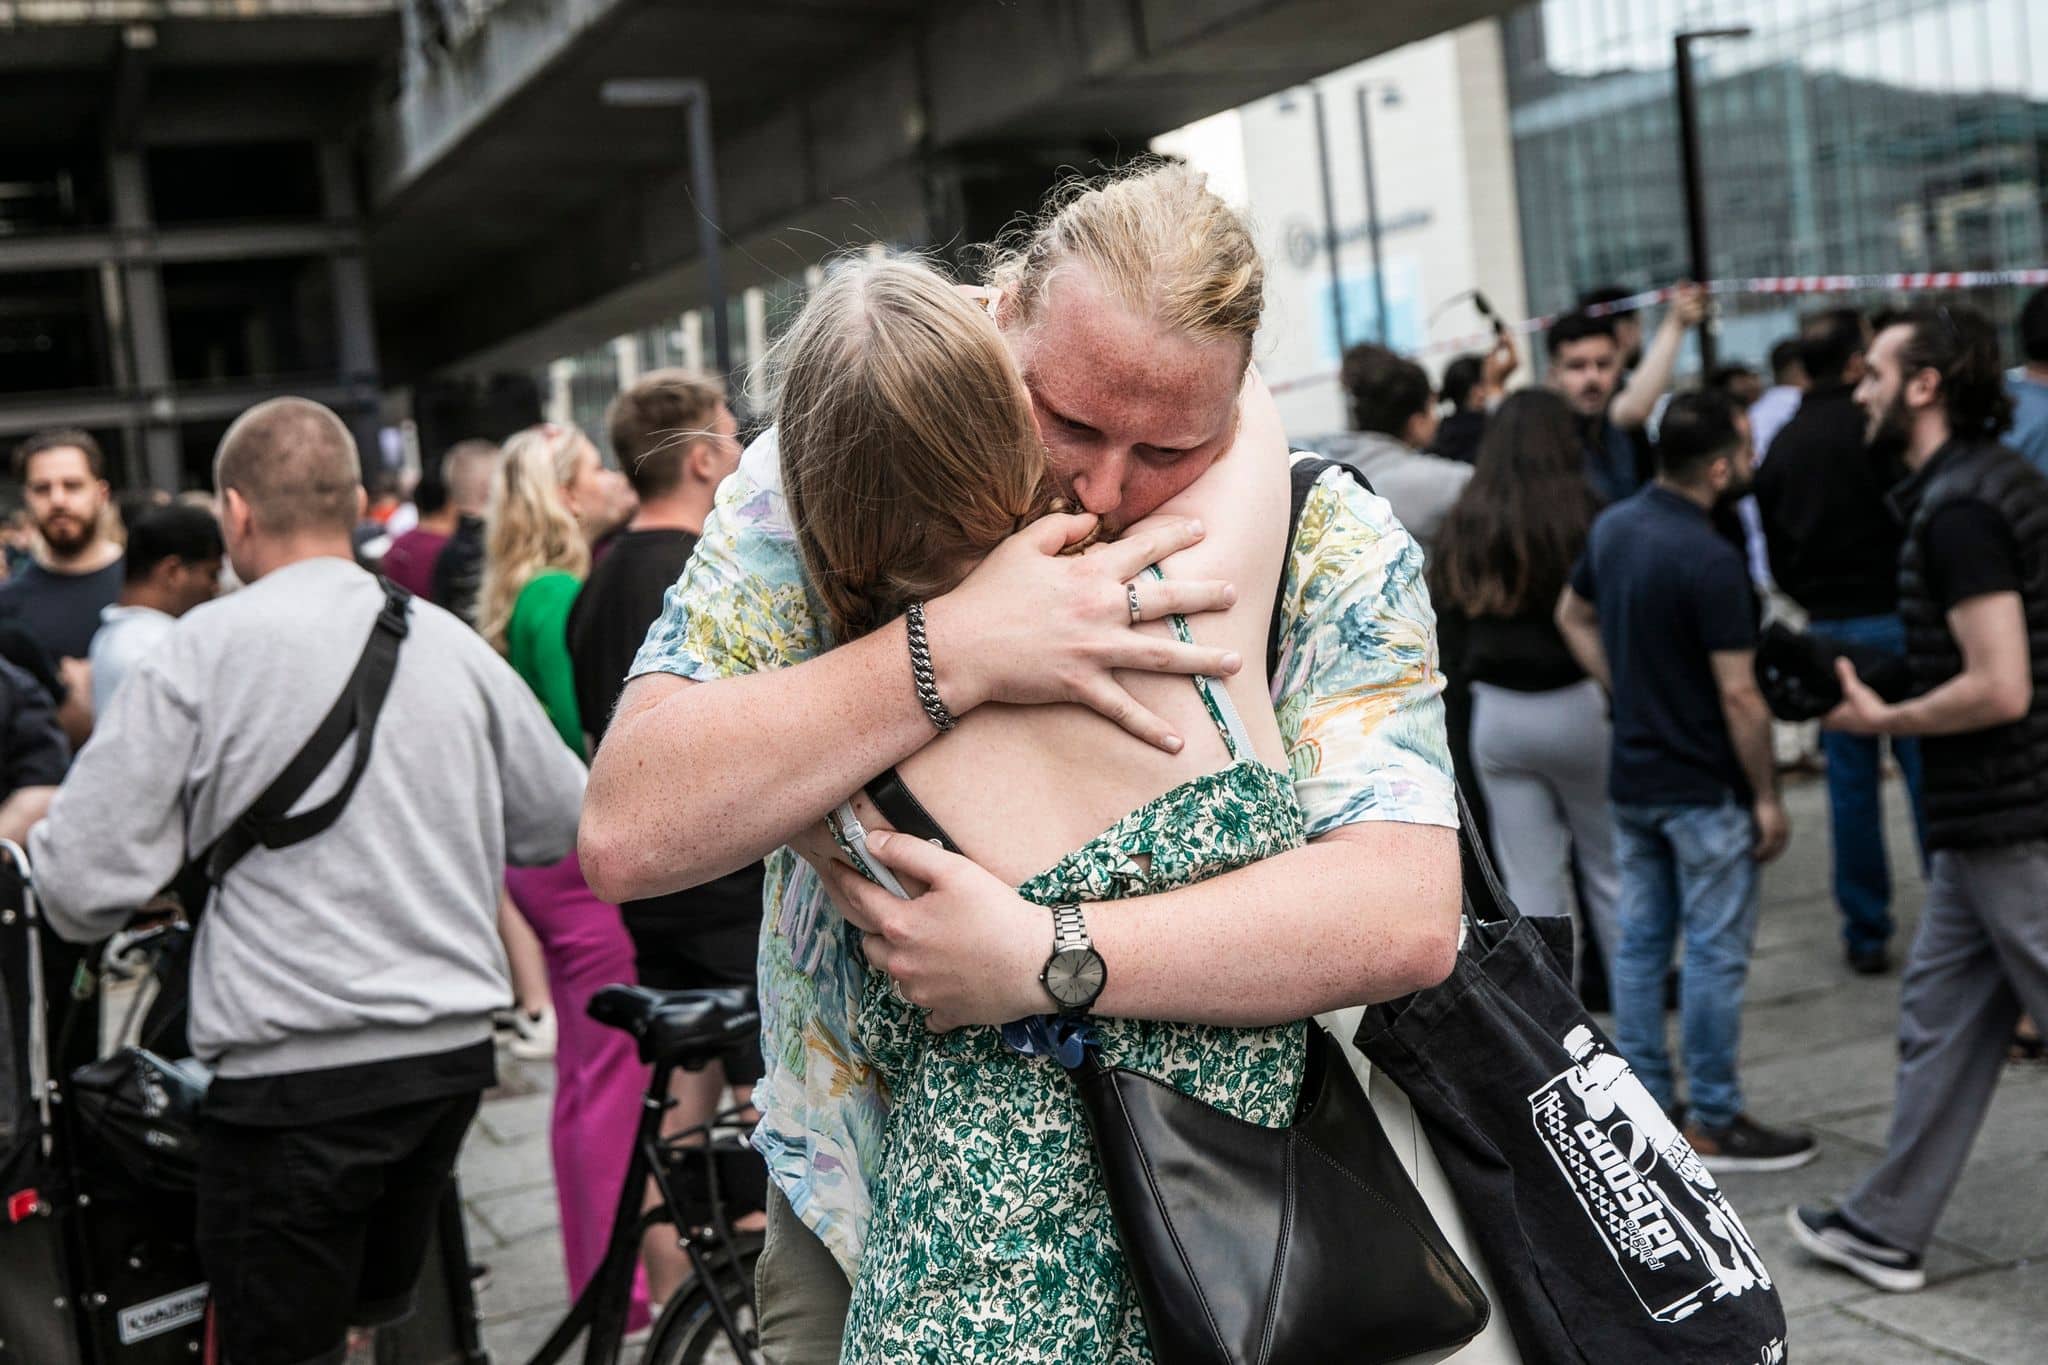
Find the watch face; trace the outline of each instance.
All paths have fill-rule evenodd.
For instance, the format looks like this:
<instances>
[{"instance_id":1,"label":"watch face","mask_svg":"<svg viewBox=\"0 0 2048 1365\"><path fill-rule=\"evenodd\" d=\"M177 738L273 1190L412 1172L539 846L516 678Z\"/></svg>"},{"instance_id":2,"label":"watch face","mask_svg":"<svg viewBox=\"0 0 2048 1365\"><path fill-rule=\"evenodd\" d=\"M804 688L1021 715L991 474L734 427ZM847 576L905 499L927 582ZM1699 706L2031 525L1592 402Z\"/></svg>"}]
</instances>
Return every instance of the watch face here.
<instances>
[{"instance_id":1,"label":"watch face","mask_svg":"<svg viewBox=\"0 0 2048 1365\"><path fill-rule=\"evenodd\" d=\"M1063 949L1054 954L1047 963L1043 979L1048 992L1064 1008L1081 1008L1090 1004L1101 994L1106 978L1105 964L1099 953L1092 946Z\"/></svg>"}]
</instances>

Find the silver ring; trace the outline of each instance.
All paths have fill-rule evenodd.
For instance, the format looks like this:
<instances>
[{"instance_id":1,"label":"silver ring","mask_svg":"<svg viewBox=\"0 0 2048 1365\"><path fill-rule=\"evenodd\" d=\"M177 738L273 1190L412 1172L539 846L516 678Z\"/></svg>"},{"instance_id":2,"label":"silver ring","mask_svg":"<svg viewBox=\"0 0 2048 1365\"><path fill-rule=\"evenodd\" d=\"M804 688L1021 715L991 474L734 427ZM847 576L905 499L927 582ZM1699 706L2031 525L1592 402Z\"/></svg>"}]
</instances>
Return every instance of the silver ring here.
<instances>
[{"instance_id":1,"label":"silver ring","mask_svg":"<svg viewBox=\"0 0 2048 1365\"><path fill-rule=\"evenodd\" d=\"M1136 626L1143 620L1140 604L1137 585L1133 582L1126 584L1128 606L1131 625Z\"/></svg>"}]
</instances>

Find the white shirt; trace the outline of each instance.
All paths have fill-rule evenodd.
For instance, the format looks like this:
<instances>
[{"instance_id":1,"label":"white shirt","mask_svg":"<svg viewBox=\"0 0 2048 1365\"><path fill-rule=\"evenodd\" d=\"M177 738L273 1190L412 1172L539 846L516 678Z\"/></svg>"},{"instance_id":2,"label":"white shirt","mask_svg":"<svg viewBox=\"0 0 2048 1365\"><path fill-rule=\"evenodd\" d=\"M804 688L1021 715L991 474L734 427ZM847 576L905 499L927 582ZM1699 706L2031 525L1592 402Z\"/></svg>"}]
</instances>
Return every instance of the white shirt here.
<instances>
[{"instance_id":1,"label":"white shirt","mask_svg":"<svg viewBox=\"0 0 2048 1365\"><path fill-rule=\"evenodd\" d=\"M175 617L150 607L111 605L102 610L102 625L91 641L88 657L91 670L91 699L95 716L105 715L119 684L139 661L154 651L175 623Z\"/></svg>"}]
</instances>

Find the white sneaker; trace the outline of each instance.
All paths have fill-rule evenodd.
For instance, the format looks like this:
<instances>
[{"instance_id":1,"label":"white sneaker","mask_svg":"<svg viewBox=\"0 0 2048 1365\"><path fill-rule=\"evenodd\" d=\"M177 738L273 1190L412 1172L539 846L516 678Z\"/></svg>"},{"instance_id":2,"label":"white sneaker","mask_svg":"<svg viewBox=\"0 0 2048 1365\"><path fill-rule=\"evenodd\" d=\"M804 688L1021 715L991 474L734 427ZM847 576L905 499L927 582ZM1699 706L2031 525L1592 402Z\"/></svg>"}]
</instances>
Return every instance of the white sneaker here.
<instances>
[{"instance_id":1,"label":"white sneaker","mask_svg":"<svg viewBox=\"0 0 2048 1365\"><path fill-rule=\"evenodd\" d=\"M512 1019L512 1029L514 1036L507 1049L510 1055L520 1060L537 1061L552 1060L556 1051L558 1030L555 1012L551 1007L537 1015L515 1010Z\"/></svg>"}]
</instances>

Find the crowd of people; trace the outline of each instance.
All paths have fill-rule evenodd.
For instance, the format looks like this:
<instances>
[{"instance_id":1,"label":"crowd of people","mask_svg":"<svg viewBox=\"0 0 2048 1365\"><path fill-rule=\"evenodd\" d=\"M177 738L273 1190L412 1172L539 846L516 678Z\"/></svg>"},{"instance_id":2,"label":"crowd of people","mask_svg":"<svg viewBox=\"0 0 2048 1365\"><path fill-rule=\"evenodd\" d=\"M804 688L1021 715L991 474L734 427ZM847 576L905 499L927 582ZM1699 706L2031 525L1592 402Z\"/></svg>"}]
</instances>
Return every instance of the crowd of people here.
<instances>
[{"instance_id":1,"label":"crowd of people","mask_svg":"<svg viewBox=\"0 0 2048 1365\"><path fill-rule=\"evenodd\" d=\"M188 1043L209 1067L197 1241L234 1365L325 1360L410 1308L432 1209L494 1070L493 1021L555 1066L551 1145L568 1289L579 1291L602 1259L647 1081L630 1038L585 1016L602 985L758 987L763 1035L675 1085L669 1128L701 1124L728 1093L760 1110L754 1141L771 1174L757 1289L762 1351L772 1362L1152 1360L1145 1314L1068 1067L1081 1055L1144 1073L1253 1125L1292 1121L1320 1016L1435 988L1460 947L1459 776L1520 910L1579 927L1571 986L1613 1013L1616 1051L1708 1171L1791 1168L1816 1155L1815 1138L1750 1116L1737 1056L1761 873L1790 840L1758 650L1766 619L1786 619L1833 689L1823 728L1835 891L1850 969L1892 970L1892 895L1880 813L1886 756L1905 778L1929 885L1903 978L1899 1099L1885 1161L1843 1201L1789 1212L1802 1246L1886 1289L1909 1289L2023 1016L2048 1009L2048 477L2048 290L2021 314L2022 368L2006 375L1988 322L1964 305L1812 313L1759 375L1731 366L1681 389L1674 376L1709 300L1682 285L1652 332L1601 289L1547 331L1543 382L1518 388L1512 341L1429 372L1377 345L1343 356L1348 432L1289 434L1252 361L1264 273L1244 222L1186 168L1161 162L1056 199L970 289L915 259L849 261L827 275L777 349L774 422L748 445L716 379L675 369L639 377L606 414L610 465L586 432L554 422L449 448L403 501L368 498L354 439L331 411L291 397L253 407L221 439L211 496L114 509L97 443L80 430L38 434L15 453L36 547L0 587L0 836L26 841L50 922L71 938L101 940L199 864ZM686 1274L672 1236L645 1245L633 1325ZM1370 1099L1399 1145L1427 1149L1430 1134L1380 1085ZM1463 1246L1465 1213L1446 1184L1417 1174L1430 1214ZM1522 1359L1504 1314L1459 1359ZM939 837L892 837L888 800L908 803ZM1290 443L1334 462L1291 488Z\"/></svg>"},{"instance_id":2,"label":"crowd of people","mask_svg":"<svg viewBox=\"0 0 2048 1365\"><path fill-rule=\"evenodd\" d=\"M1576 914L1597 954L1581 961L1590 999L1612 997L1618 1047L1711 1169L1781 1169L1815 1155L1811 1135L1766 1127L1743 1112L1737 1062L1741 1007L1758 902L1758 872L1789 840L1755 651L1767 618L1795 617L1838 688L1822 731L1833 883L1848 968L1869 976L1893 970L1892 884L1881 798L1886 756L1900 776L1928 881L1928 905L1902 980L1900 1094L1886 1161L1838 1210L1805 1205L1791 1214L1801 1244L1886 1289L1918 1288L1924 1251L2006 1057L2040 1057L2040 919L2015 908L2048 885L2042 840L2048 812L2030 755L2043 707L2035 681L2045 655L2031 579L2048 553L2038 499L2048 492L2048 289L2027 300L2016 327L2021 366L2005 372L1990 324L1961 303L1868 315L1850 307L1817 310L1771 352L1772 385L1725 366L1694 391L1665 394L1679 336L1699 321L1698 298L1681 289L1644 364L1631 372L1631 332L1582 310L1549 329L1546 385L1497 398L1478 427L1469 477L1429 450L1433 424L1412 415L1432 399L1419 366L1369 345L1347 352L1343 376L1358 436L1311 443L1357 463L1432 551L1430 575L1452 698L1452 750L1489 809L1489 834L1513 897L1527 914ZM1690 1094L1677 1095L1664 1017L1678 942L1678 1035ZM1584 308L1613 303L1621 291L1593 291ZM1453 361L1445 376L1470 374L1477 355Z\"/></svg>"}]
</instances>

